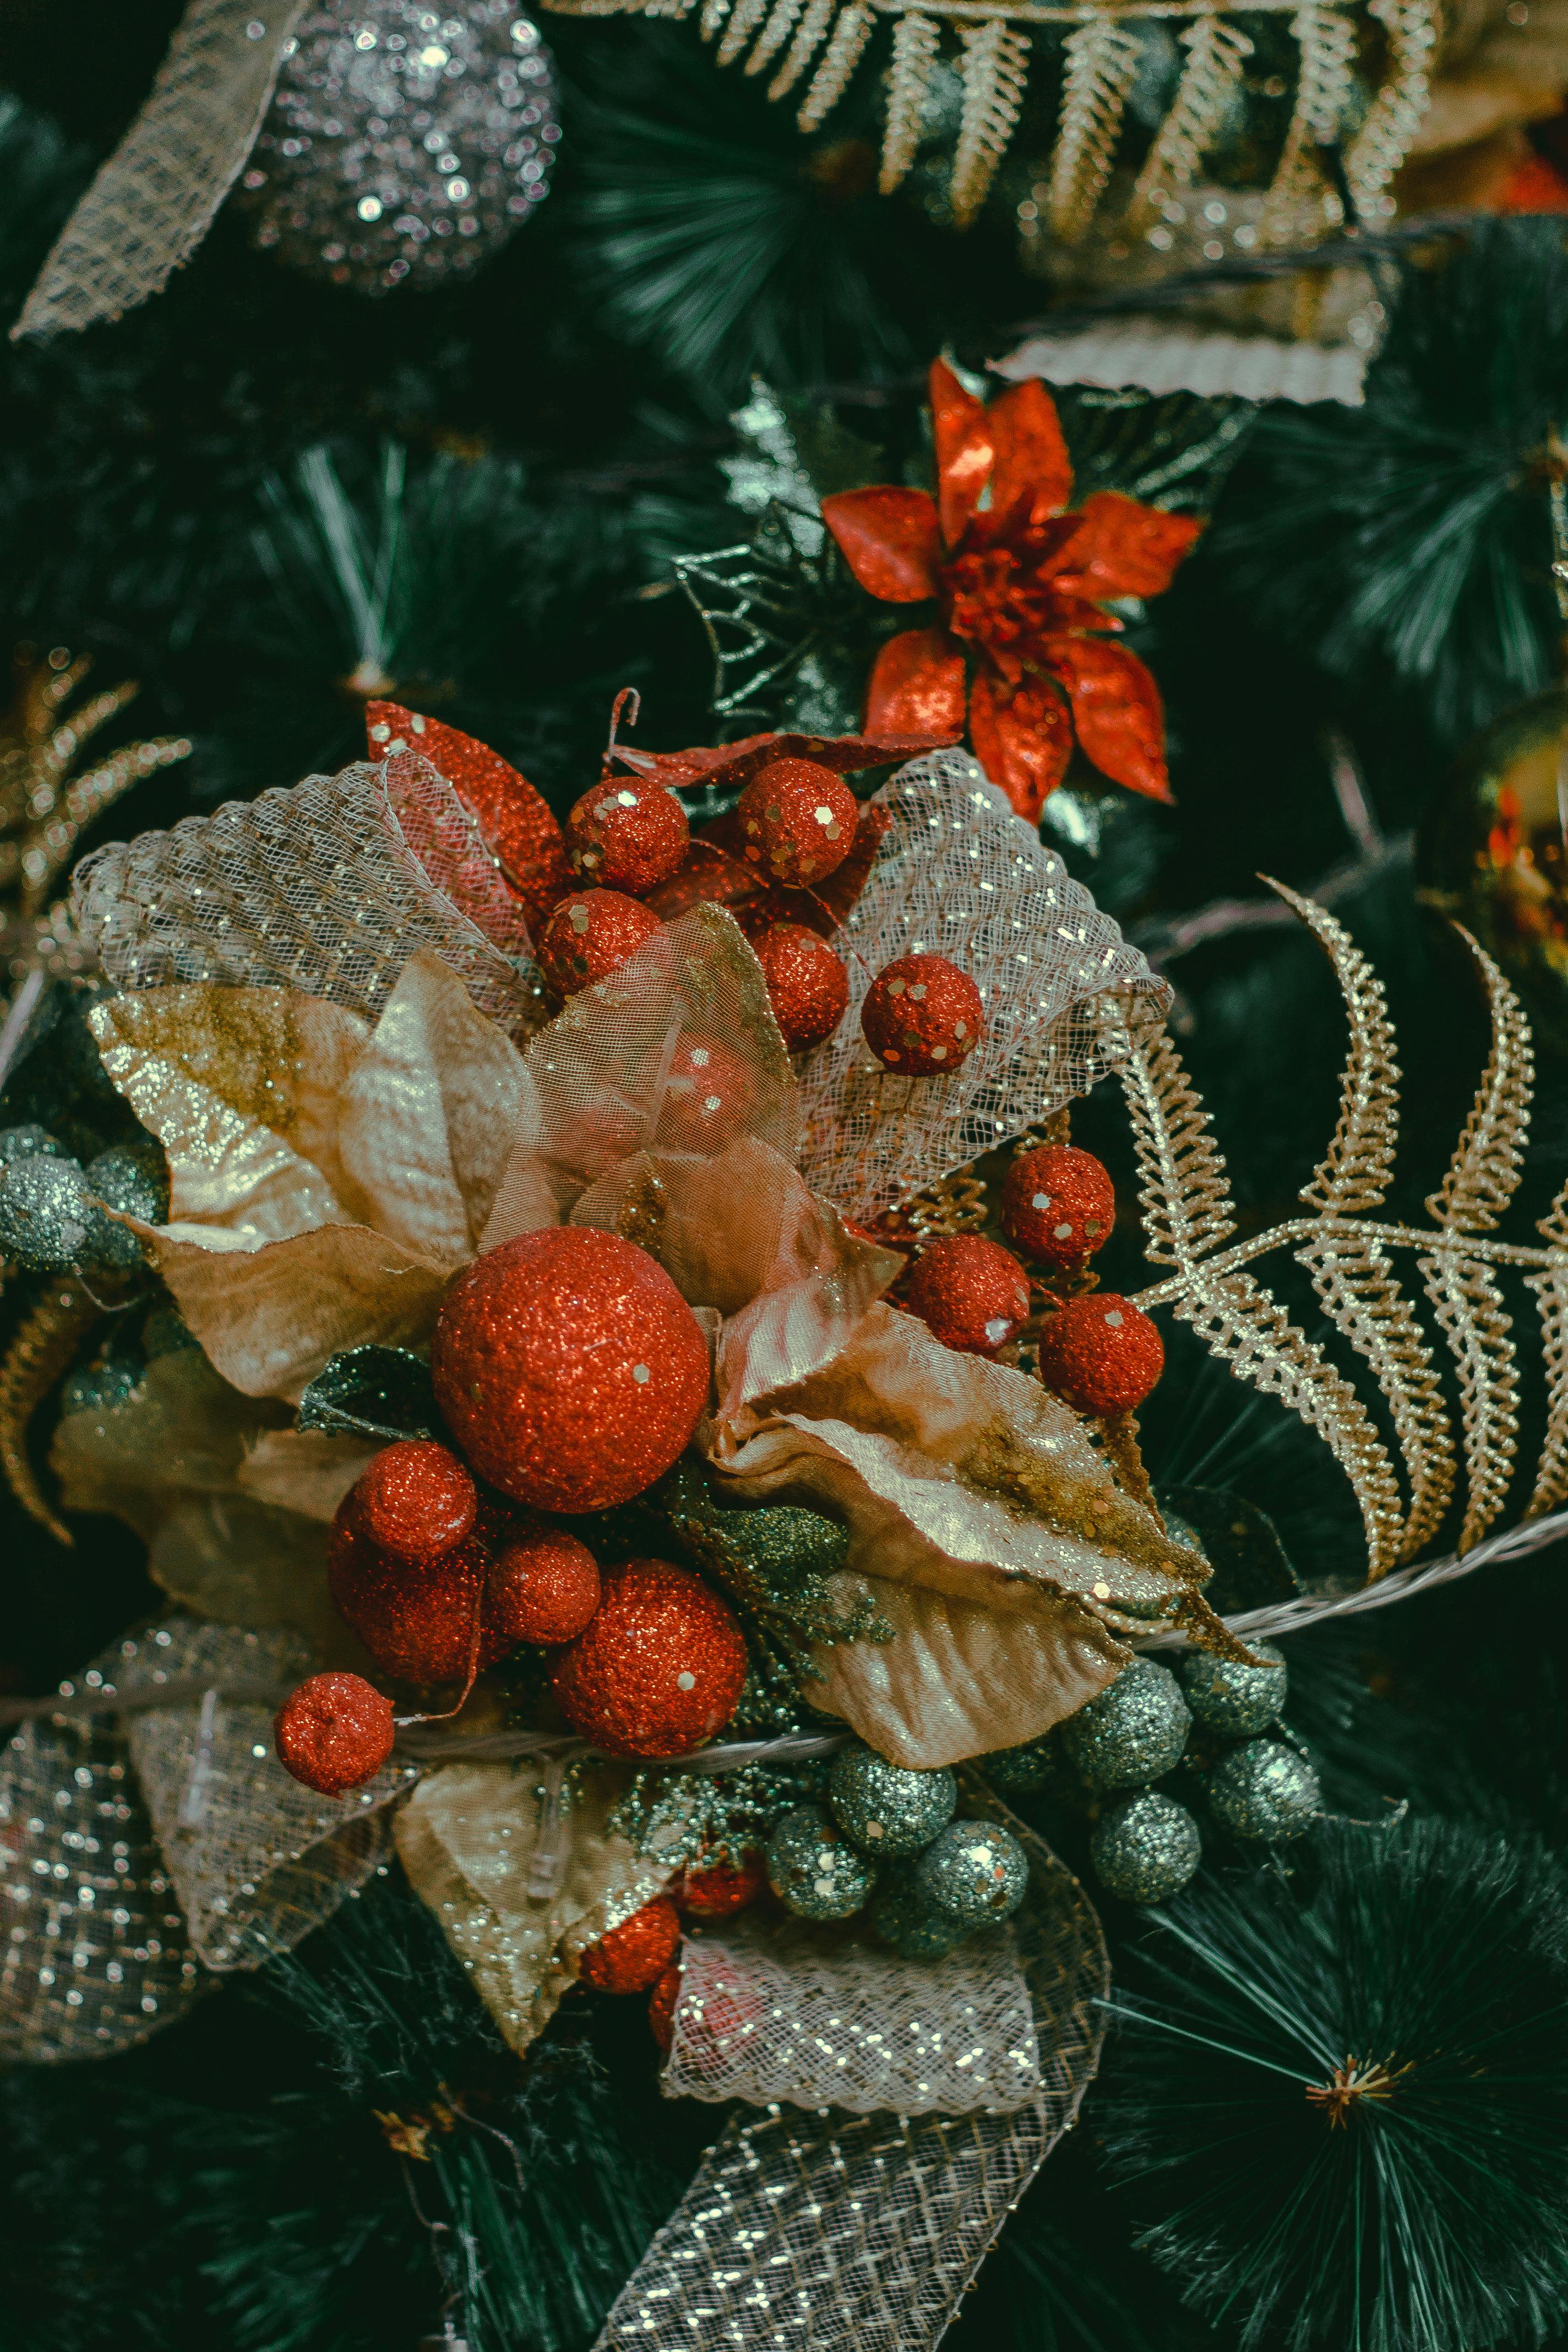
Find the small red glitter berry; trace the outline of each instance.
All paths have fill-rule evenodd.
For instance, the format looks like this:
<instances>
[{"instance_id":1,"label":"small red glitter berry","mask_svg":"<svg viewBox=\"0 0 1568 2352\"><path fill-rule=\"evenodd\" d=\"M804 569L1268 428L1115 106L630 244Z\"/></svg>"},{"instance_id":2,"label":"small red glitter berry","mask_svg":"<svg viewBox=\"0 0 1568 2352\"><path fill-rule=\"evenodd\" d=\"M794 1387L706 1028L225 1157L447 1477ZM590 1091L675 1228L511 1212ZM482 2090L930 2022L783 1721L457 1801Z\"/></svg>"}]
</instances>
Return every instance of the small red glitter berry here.
<instances>
[{"instance_id":1,"label":"small red glitter berry","mask_svg":"<svg viewBox=\"0 0 1568 2352\"><path fill-rule=\"evenodd\" d=\"M1002 1189L1000 1216L1004 1231L1018 1247L1047 1265L1063 1270L1077 1266L1105 1244L1115 1223L1115 1192L1109 1172L1094 1155L1071 1146L1046 1146L1018 1154L1006 1172Z\"/></svg>"},{"instance_id":2,"label":"small red glitter berry","mask_svg":"<svg viewBox=\"0 0 1568 2352\"><path fill-rule=\"evenodd\" d=\"M959 1351L992 1355L1018 1333L1029 1313L1029 1286L1024 1267L1009 1251L981 1235L960 1234L933 1241L923 1249L905 1282L903 1305L926 1323L942 1344Z\"/></svg>"},{"instance_id":3,"label":"small red glitter berry","mask_svg":"<svg viewBox=\"0 0 1568 2352\"><path fill-rule=\"evenodd\" d=\"M665 1897L656 1897L584 1949L577 1964L578 1979L603 1993L626 1994L648 1990L668 1970L680 1942L680 1922L674 1905Z\"/></svg>"},{"instance_id":4,"label":"small red glitter berry","mask_svg":"<svg viewBox=\"0 0 1568 2352\"><path fill-rule=\"evenodd\" d=\"M681 804L665 785L636 779L617 778L603 782L581 796L569 814L565 829L568 856L574 871L612 891L642 895L674 876L684 863L689 844L689 826Z\"/></svg>"},{"instance_id":5,"label":"small red glitter berry","mask_svg":"<svg viewBox=\"0 0 1568 2352\"><path fill-rule=\"evenodd\" d=\"M296 1780L321 1794L335 1795L372 1779L392 1755L395 1733L392 1703L363 1678L353 1674L335 1672L312 1675L291 1694L275 1718L275 1747L280 1762Z\"/></svg>"},{"instance_id":6,"label":"small red glitter berry","mask_svg":"<svg viewBox=\"0 0 1568 2352\"><path fill-rule=\"evenodd\" d=\"M1047 1386L1082 1412L1106 1417L1136 1409L1158 1383L1165 1359L1159 1331L1149 1317L1125 1298L1109 1292L1093 1292L1066 1302L1044 1325L1039 1344L1040 1372Z\"/></svg>"},{"instance_id":7,"label":"small red glitter berry","mask_svg":"<svg viewBox=\"0 0 1568 2352\"><path fill-rule=\"evenodd\" d=\"M589 1227L555 1227L520 1236L480 1257L451 1286L437 1319L430 1363L438 1403L478 1473L502 1492L536 1508L570 1513L606 1507L637 1496L676 1461L689 1441L709 1398L709 1356L702 1328L668 1276L648 1254L616 1235Z\"/></svg>"},{"instance_id":8,"label":"small red glitter berry","mask_svg":"<svg viewBox=\"0 0 1568 2352\"><path fill-rule=\"evenodd\" d=\"M666 2056L672 2051L674 2040L674 2021L682 1984L683 1973L679 1962L670 1965L658 1979L649 1994L648 2008L649 2026L658 2047Z\"/></svg>"},{"instance_id":9,"label":"small red glitter berry","mask_svg":"<svg viewBox=\"0 0 1568 2352\"><path fill-rule=\"evenodd\" d=\"M770 926L754 944L764 976L771 1007L787 1047L793 1052L803 1051L823 1041L837 1028L848 1002L848 975L843 961L831 947L806 925L783 921Z\"/></svg>"},{"instance_id":10,"label":"small red glitter berry","mask_svg":"<svg viewBox=\"0 0 1568 2352\"><path fill-rule=\"evenodd\" d=\"M853 844L858 818L858 803L839 775L810 760L784 757L763 768L743 789L736 811L745 859L776 880L795 887L809 887L833 872L844 860Z\"/></svg>"},{"instance_id":11,"label":"small red glitter berry","mask_svg":"<svg viewBox=\"0 0 1568 2352\"><path fill-rule=\"evenodd\" d=\"M665 1757L683 1754L712 1737L732 1716L747 1673L747 1650L739 1624L724 1602L697 1574L667 1562L641 1558L605 1573L600 1608L585 1632L568 1649L553 1675L554 1696L573 1730L599 1748L620 1756Z\"/></svg>"},{"instance_id":12,"label":"small red glitter berry","mask_svg":"<svg viewBox=\"0 0 1568 2352\"><path fill-rule=\"evenodd\" d=\"M432 1441L414 1440L395 1443L376 1455L353 1489L365 1532L380 1549L405 1562L427 1560L455 1548L472 1528L478 1507L478 1491L467 1466L447 1447Z\"/></svg>"},{"instance_id":13,"label":"small red glitter berry","mask_svg":"<svg viewBox=\"0 0 1568 2352\"><path fill-rule=\"evenodd\" d=\"M752 1852L737 1863L719 1857L700 1858L687 1865L673 1897L683 1916L704 1922L731 1916L751 1904L764 1884L764 1859L761 1852Z\"/></svg>"},{"instance_id":14,"label":"small red glitter berry","mask_svg":"<svg viewBox=\"0 0 1568 2352\"><path fill-rule=\"evenodd\" d=\"M943 957L921 951L895 960L873 979L862 1007L861 1028L873 1052L887 1067L902 1075L922 1076L950 1074L963 1064L984 1034L983 1000L973 980Z\"/></svg>"},{"instance_id":15,"label":"small red glitter berry","mask_svg":"<svg viewBox=\"0 0 1568 2352\"><path fill-rule=\"evenodd\" d=\"M684 1031L676 1042L665 1084L665 1097L653 1140L663 1149L710 1157L742 1134L757 1099L752 1065L732 1047L710 1034Z\"/></svg>"},{"instance_id":16,"label":"small red glitter berry","mask_svg":"<svg viewBox=\"0 0 1568 2352\"><path fill-rule=\"evenodd\" d=\"M487 1579L484 1605L486 1628L509 1633L509 1648L523 1642L550 1645L571 1641L585 1629L599 1604L601 1583L597 1562L585 1545L568 1533L530 1515L522 1523L515 1522Z\"/></svg>"},{"instance_id":17,"label":"small red glitter berry","mask_svg":"<svg viewBox=\"0 0 1568 2352\"><path fill-rule=\"evenodd\" d=\"M493 1621L486 1607L486 1589L505 1521L493 1507L483 1506L469 1536L447 1552L417 1562L400 1559L384 1550L369 1536L353 1493L338 1511L328 1549L328 1589L338 1612L383 1668L402 1681L422 1685L465 1680L470 1670L482 1671L517 1644L502 1616Z\"/></svg>"},{"instance_id":18,"label":"small red glitter berry","mask_svg":"<svg viewBox=\"0 0 1568 2352\"><path fill-rule=\"evenodd\" d=\"M563 997L569 997L609 976L664 928L659 918L639 901L613 889L577 889L556 904L539 936L536 955L548 983Z\"/></svg>"}]
</instances>

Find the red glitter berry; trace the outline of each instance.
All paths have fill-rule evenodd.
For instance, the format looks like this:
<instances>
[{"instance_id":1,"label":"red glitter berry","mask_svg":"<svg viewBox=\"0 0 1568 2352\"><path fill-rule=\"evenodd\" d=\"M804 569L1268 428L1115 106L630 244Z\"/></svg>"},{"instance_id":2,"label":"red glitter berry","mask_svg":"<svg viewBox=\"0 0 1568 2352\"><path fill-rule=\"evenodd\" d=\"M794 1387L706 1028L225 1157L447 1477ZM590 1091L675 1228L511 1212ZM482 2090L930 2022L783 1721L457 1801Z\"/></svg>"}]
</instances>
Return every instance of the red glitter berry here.
<instances>
[{"instance_id":1,"label":"red glitter berry","mask_svg":"<svg viewBox=\"0 0 1568 2352\"><path fill-rule=\"evenodd\" d=\"M519 1236L476 1260L448 1290L437 1320L430 1362L437 1401L479 1474L501 1491L536 1508L570 1513L606 1507L636 1496L673 1465L689 1443L709 1398L709 1349L700 1327L664 1269L635 1244L596 1228L555 1228Z\"/></svg>"},{"instance_id":2,"label":"red glitter berry","mask_svg":"<svg viewBox=\"0 0 1568 2352\"><path fill-rule=\"evenodd\" d=\"M275 1718L275 1748L280 1762L296 1780L321 1794L335 1795L372 1779L392 1755L395 1733L392 1703L360 1675L335 1672L310 1676L291 1694Z\"/></svg>"},{"instance_id":3,"label":"red glitter berry","mask_svg":"<svg viewBox=\"0 0 1568 2352\"><path fill-rule=\"evenodd\" d=\"M584 1630L599 1604L601 1583L597 1562L585 1545L568 1533L530 1515L522 1523L515 1522L490 1570L485 1591L485 1625L510 1634L509 1647L521 1642L551 1645L570 1641Z\"/></svg>"},{"instance_id":4,"label":"red glitter berry","mask_svg":"<svg viewBox=\"0 0 1568 2352\"><path fill-rule=\"evenodd\" d=\"M680 1943L680 1922L673 1904L665 1897L656 1897L584 1949L577 1964L578 1979L603 1993L626 1994L648 1990L668 1969Z\"/></svg>"},{"instance_id":5,"label":"red glitter berry","mask_svg":"<svg viewBox=\"0 0 1568 2352\"><path fill-rule=\"evenodd\" d=\"M807 887L832 873L845 859L853 844L858 818L858 803L839 775L810 760L784 757L763 768L743 789L736 810L744 857L780 883Z\"/></svg>"},{"instance_id":6,"label":"red glitter berry","mask_svg":"<svg viewBox=\"0 0 1568 2352\"><path fill-rule=\"evenodd\" d=\"M670 1964L660 1976L649 1994L648 2006L649 2026L658 2047L666 2056L672 2051L674 2040L674 2021L683 1979L682 1970L679 1962Z\"/></svg>"},{"instance_id":7,"label":"red glitter berry","mask_svg":"<svg viewBox=\"0 0 1568 2352\"><path fill-rule=\"evenodd\" d=\"M1154 1322L1127 1299L1110 1292L1093 1292L1067 1302L1044 1324L1039 1347L1040 1371L1047 1386L1082 1412L1106 1417L1137 1409L1159 1381L1164 1360L1163 1346Z\"/></svg>"},{"instance_id":8,"label":"red glitter berry","mask_svg":"<svg viewBox=\"0 0 1568 2352\"><path fill-rule=\"evenodd\" d=\"M460 1543L473 1527L478 1507L477 1486L464 1464L447 1447L432 1441L412 1440L395 1443L377 1454L353 1489L365 1531L375 1544L396 1559L410 1562L432 1559Z\"/></svg>"},{"instance_id":9,"label":"red glitter berry","mask_svg":"<svg viewBox=\"0 0 1568 2352\"><path fill-rule=\"evenodd\" d=\"M739 1864L719 1858L700 1858L687 1865L673 1896L683 1916L700 1921L710 1921L728 1917L747 1907L764 1884L764 1858L760 1852L748 1853Z\"/></svg>"},{"instance_id":10,"label":"red glitter berry","mask_svg":"<svg viewBox=\"0 0 1568 2352\"><path fill-rule=\"evenodd\" d=\"M625 777L605 780L580 797L569 814L565 829L568 856L575 871L610 890L641 896L674 876L684 864L690 840L687 814L672 793L662 784Z\"/></svg>"},{"instance_id":11,"label":"red glitter berry","mask_svg":"<svg viewBox=\"0 0 1568 2352\"><path fill-rule=\"evenodd\" d=\"M402 1681L422 1685L466 1679L471 1664L480 1672L517 1644L502 1616L493 1622L485 1606L486 1588L505 1520L491 1507L482 1507L470 1535L448 1552L418 1562L397 1559L374 1541L366 1528L354 1495L351 1494L337 1514L328 1549L328 1591L341 1616L384 1669ZM479 1624L479 1647L475 1653L476 1618Z\"/></svg>"},{"instance_id":12,"label":"red glitter berry","mask_svg":"<svg viewBox=\"0 0 1568 2352\"><path fill-rule=\"evenodd\" d=\"M983 1000L971 978L942 956L921 952L900 958L887 965L873 980L862 1007L861 1023L864 1034L878 1058L892 1071L913 1076L945 1075L958 1068L981 1040L984 1028Z\"/></svg>"},{"instance_id":13,"label":"red glitter berry","mask_svg":"<svg viewBox=\"0 0 1568 2352\"><path fill-rule=\"evenodd\" d=\"M787 1048L793 1052L806 1050L830 1035L840 1021L848 1000L848 974L838 954L806 925L781 921L769 927L754 944L764 976L771 1007Z\"/></svg>"},{"instance_id":14,"label":"red glitter berry","mask_svg":"<svg viewBox=\"0 0 1568 2352\"><path fill-rule=\"evenodd\" d=\"M1018 1154L1006 1173L1002 1189L1000 1216L1004 1231L1017 1246L1046 1264L1062 1270L1077 1266L1104 1244L1113 1228L1116 1206L1114 1189L1107 1170L1091 1153L1068 1146L1047 1146Z\"/></svg>"},{"instance_id":15,"label":"red glitter berry","mask_svg":"<svg viewBox=\"0 0 1568 2352\"><path fill-rule=\"evenodd\" d=\"M990 1356L1016 1336L1029 1314L1029 1286L1024 1267L1009 1251L979 1234L960 1234L933 1241L923 1249L904 1284L903 1305L924 1322L942 1344L955 1350Z\"/></svg>"},{"instance_id":16,"label":"red glitter berry","mask_svg":"<svg viewBox=\"0 0 1568 2352\"><path fill-rule=\"evenodd\" d=\"M728 1607L697 1574L664 1561L642 1558L605 1573L600 1608L587 1629L566 1652L553 1675L554 1696L571 1727L583 1738L612 1754L639 1758L682 1755L712 1737L732 1716L747 1671L747 1650L739 1625Z\"/></svg>"},{"instance_id":17,"label":"red glitter berry","mask_svg":"<svg viewBox=\"0 0 1568 2352\"><path fill-rule=\"evenodd\" d=\"M608 977L664 928L660 919L639 901L615 890L593 888L575 890L555 905L539 937L537 957L547 982L562 997L568 997Z\"/></svg>"},{"instance_id":18,"label":"red glitter berry","mask_svg":"<svg viewBox=\"0 0 1568 2352\"><path fill-rule=\"evenodd\" d=\"M711 1034L683 1031L676 1042L665 1084L665 1097L653 1139L657 1147L710 1157L742 1133L756 1102L756 1086L751 1063L732 1047Z\"/></svg>"}]
</instances>

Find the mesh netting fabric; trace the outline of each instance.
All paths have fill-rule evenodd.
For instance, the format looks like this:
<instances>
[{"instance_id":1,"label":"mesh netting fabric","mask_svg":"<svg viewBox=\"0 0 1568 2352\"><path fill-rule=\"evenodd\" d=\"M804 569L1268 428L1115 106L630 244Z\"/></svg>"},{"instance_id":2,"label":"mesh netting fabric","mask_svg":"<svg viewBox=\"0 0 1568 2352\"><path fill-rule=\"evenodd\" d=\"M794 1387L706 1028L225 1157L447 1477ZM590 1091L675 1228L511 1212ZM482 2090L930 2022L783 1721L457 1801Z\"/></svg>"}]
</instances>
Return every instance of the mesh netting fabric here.
<instances>
[{"instance_id":1,"label":"mesh netting fabric","mask_svg":"<svg viewBox=\"0 0 1568 2352\"><path fill-rule=\"evenodd\" d=\"M36 1717L20 1725L0 1756L0 1913L6 1931L0 1946L0 2060L34 2063L112 2055L137 2043L184 2012L205 1986L119 1727L106 1717L85 1724Z\"/></svg>"},{"instance_id":2,"label":"mesh netting fabric","mask_svg":"<svg viewBox=\"0 0 1568 2352\"><path fill-rule=\"evenodd\" d=\"M120 1646L114 1680L120 1697L144 1702L150 1685L175 1685L179 1702L165 1708L141 1706L130 1717L129 1748L168 1871L179 1895L196 1956L212 1969L256 1969L319 1926L386 1858L391 1847L390 1803L418 1778L410 1765L388 1765L363 1786L333 1799L307 1789L287 1773L273 1752L272 1717L282 1697L317 1664L305 1642L287 1628L247 1629L174 1618Z\"/></svg>"},{"instance_id":3,"label":"mesh netting fabric","mask_svg":"<svg viewBox=\"0 0 1568 2352\"><path fill-rule=\"evenodd\" d=\"M1076 2112L1098 2063L1110 1969L1097 1917L1076 1883L1032 1832L972 1795L973 1809L994 1811L1026 1845L1032 1889L1013 1927L1033 2007L1038 2085L1031 2098L1009 2113L847 2115L829 2109L811 2115L786 2105L734 2117L707 2156L680 2208L658 2234L611 2314L595 2352L689 2352L694 2342L735 2347L735 2352L927 2352L943 2333L1002 2225ZM950 1963L931 1964L933 1983Z\"/></svg>"},{"instance_id":4,"label":"mesh netting fabric","mask_svg":"<svg viewBox=\"0 0 1568 2352\"><path fill-rule=\"evenodd\" d=\"M374 1023L414 953L426 949L460 979L473 1003L515 1036L538 1027L546 1012L524 918L456 793L423 755L407 752L304 782L100 850L79 867L74 887L75 919L109 977L125 989L142 990L186 981L293 988L351 1008Z\"/></svg>"},{"instance_id":5,"label":"mesh netting fabric","mask_svg":"<svg viewBox=\"0 0 1568 2352\"><path fill-rule=\"evenodd\" d=\"M681 1950L682 1982L663 2086L668 2095L763 2105L781 2099L811 2109L829 2105L858 2114L894 2111L905 2115L1016 2109L1039 2095L1039 2067L1032 2010L1010 1927L996 1927L962 1947L942 1964L903 1959L862 1937L793 1921L779 1929L746 1915L729 1927L689 1937Z\"/></svg>"},{"instance_id":6,"label":"mesh netting fabric","mask_svg":"<svg viewBox=\"0 0 1568 2352\"><path fill-rule=\"evenodd\" d=\"M255 143L275 85L283 49L303 11L303 0L278 0L261 21L251 0L192 0L142 109L72 214L45 264L13 334L53 334L116 317L163 288L170 275L199 245Z\"/></svg>"},{"instance_id":7,"label":"mesh netting fabric","mask_svg":"<svg viewBox=\"0 0 1568 2352\"><path fill-rule=\"evenodd\" d=\"M800 1063L805 1146L799 1163L808 1184L848 1216L861 1221L1005 1140L1087 1090L1110 1064L1095 1003L1110 991L1142 998L1163 1010L1170 991L1058 858L1013 812L971 756L954 751L929 754L904 766L874 798L892 821L868 879L837 940L850 973L849 1006L833 1035ZM859 1011L873 977L892 959L921 950L942 954L973 978L985 1005L985 1036L956 1072L926 1079L894 1075L875 1059L860 1033Z\"/></svg>"}]
</instances>

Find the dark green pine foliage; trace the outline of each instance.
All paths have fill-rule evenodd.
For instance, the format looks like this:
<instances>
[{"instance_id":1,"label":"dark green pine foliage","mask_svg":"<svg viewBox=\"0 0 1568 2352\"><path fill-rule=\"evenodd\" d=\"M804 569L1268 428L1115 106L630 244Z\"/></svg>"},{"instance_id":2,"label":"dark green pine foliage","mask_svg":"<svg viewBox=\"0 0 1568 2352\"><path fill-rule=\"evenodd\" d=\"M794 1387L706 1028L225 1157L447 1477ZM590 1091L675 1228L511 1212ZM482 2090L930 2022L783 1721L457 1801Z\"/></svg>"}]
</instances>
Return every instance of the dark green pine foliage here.
<instances>
[{"instance_id":1,"label":"dark green pine foliage","mask_svg":"<svg viewBox=\"0 0 1568 2352\"><path fill-rule=\"evenodd\" d=\"M1097 2128L1140 2223L1136 2242L1179 2280L1186 2301L1237 2330L1238 2345L1303 2352L1479 2352L1482 2346L1542 2344L1568 2314L1568 1891L1562 1866L1528 1840L1427 1820L1376 1828L1328 1823L1293 1874L1268 1865L1231 1883L1203 1882L1163 1910L1112 2003L1121 2027L1096 2105Z\"/></svg>"}]
</instances>

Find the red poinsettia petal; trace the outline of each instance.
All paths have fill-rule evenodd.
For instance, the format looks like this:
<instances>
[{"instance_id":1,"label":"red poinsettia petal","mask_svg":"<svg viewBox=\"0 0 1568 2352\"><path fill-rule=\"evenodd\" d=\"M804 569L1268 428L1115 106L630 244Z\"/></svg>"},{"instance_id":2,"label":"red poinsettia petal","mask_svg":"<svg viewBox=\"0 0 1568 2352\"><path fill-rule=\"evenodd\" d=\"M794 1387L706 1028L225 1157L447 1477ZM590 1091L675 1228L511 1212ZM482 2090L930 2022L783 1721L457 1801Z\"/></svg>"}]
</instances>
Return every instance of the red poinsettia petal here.
<instances>
[{"instance_id":1,"label":"red poinsettia petal","mask_svg":"<svg viewBox=\"0 0 1568 2352\"><path fill-rule=\"evenodd\" d=\"M975 509L993 467L994 447L989 411L963 387L947 363L938 360L930 370L929 394L938 471L942 530L949 548L956 545Z\"/></svg>"},{"instance_id":2,"label":"red poinsettia petal","mask_svg":"<svg viewBox=\"0 0 1568 2352\"><path fill-rule=\"evenodd\" d=\"M1060 557L1058 577L1081 583L1081 593L1093 600L1121 596L1150 597L1163 593L1204 527L1200 520L1149 507L1118 493L1107 491L1093 494L1083 504L1081 530Z\"/></svg>"},{"instance_id":3,"label":"red poinsettia petal","mask_svg":"<svg viewBox=\"0 0 1568 2352\"><path fill-rule=\"evenodd\" d=\"M1086 756L1110 779L1149 797L1169 803L1171 796L1165 761L1163 710L1157 685L1143 663L1125 647L1100 637L1064 637L1053 639L1045 656L1068 693L1078 740Z\"/></svg>"},{"instance_id":4,"label":"red poinsettia petal","mask_svg":"<svg viewBox=\"0 0 1568 2352\"><path fill-rule=\"evenodd\" d=\"M900 603L920 602L936 593L935 568L942 552L937 506L926 492L891 484L832 494L822 501L822 516L860 585L881 600Z\"/></svg>"},{"instance_id":5,"label":"red poinsettia petal","mask_svg":"<svg viewBox=\"0 0 1568 2352\"><path fill-rule=\"evenodd\" d=\"M1071 465L1055 404L1041 380L1032 377L1006 391L986 412L996 454L991 482L990 512L994 523L1002 527L1033 514L1043 518L1059 513L1069 503L1072 483Z\"/></svg>"},{"instance_id":6,"label":"red poinsettia petal","mask_svg":"<svg viewBox=\"0 0 1568 2352\"><path fill-rule=\"evenodd\" d=\"M937 629L904 632L887 642L877 657L868 689L867 727L923 729L952 742L963 730L965 700L963 656L945 632Z\"/></svg>"},{"instance_id":7,"label":"red poinsettia petal","mask_svg":"<svg viewBox=\"0 0 1568 2352\"><path fill-rule=\"evenodd\" d=\"M561 825L541 795L518 771L488 746L456 729L388 701L371 700L366 706L366 727L371 758L380 761L400 749L425 754L438 770L476 820L484 841L499 862L505 882L523 906L531 931L536 934L549 910L574 884Z\"/></svg>"},{"instance_id":8,"label":"red poinsettia petal","mask_svg":"<svg viewBox=\"0 0 1568 2352\"><path fill-rule=\"evenodd\" d=\"M975 755L992 781L1002 788L1019 814L1033 824L1037 820L1045 799L1063 778L1072 751L1072 725L1063 695L1045 680L1030 677L1015 688L985 669L975 677L970 702L970 735Z\"/></svg>"}]
</instances>

